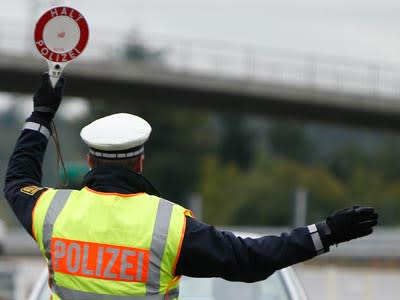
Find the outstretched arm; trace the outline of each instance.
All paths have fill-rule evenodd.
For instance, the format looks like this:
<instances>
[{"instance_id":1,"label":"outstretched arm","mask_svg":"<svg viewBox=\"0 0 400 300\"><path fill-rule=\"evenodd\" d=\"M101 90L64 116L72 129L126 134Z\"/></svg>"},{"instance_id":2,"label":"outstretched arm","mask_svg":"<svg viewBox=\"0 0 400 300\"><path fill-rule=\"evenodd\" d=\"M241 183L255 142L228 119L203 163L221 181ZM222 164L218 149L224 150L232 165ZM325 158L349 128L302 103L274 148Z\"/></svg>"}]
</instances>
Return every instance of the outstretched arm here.
<instances>
[{"instance_id":1,"label":"outstretched arm","mask_svg":"<svg viewBox=\"0 0 400 300\"><path fill-rule=\"evenodd\" d=\"M335 212L324 221L305 227L299 227L287 233L283 233L279 236L269 235L254 239L237 237L232 232L220 231L211 226L187 217L187 226L176 271L176 275L185 275L195 277L221 277L228 280L237 281L253 282L265 279L277 270L312 258L328 251L331 245L343 242L370 234L377 223L378 216L372 208L354 207Z\"/></svg>"}]
</instances>

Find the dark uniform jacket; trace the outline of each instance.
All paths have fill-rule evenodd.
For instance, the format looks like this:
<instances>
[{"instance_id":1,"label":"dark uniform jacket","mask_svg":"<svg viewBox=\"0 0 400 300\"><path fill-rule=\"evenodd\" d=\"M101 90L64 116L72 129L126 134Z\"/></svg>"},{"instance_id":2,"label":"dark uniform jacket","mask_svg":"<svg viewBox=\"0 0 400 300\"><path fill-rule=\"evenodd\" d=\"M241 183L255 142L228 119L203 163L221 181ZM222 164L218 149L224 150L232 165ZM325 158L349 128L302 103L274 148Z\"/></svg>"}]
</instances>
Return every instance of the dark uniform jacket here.
<instances>
[{"instance_id":1,"label":"dark uniform jacket","mask_svg":"<svg viewBox=\"0 0 400 300\"><path fill-rule=\"evenodd\" d=\"M176 270L176 275L185 275L195 277L220 277L233 281L253 282L264 279L277 270L311 258L317 255L315 237L311 238L310 227L299 227L288 233L283 233L279 236L265 236L255 239L238 237L230 232L218 230L214 227L187 216L187 223L181 251ZM42 170L42 164L48 141L47 136L43 132L42 127L41 131L32 129L24 129L18 140L13 153L9 161L4 191L7 199L15 214L26 230L32 235L32 212L37 200L47 188L41 186ZM157 195L157 191L153 187L145 178L134 172L124 168L111 168L103 167L92 170L85 176L83 185L97 191L104 192L130 193L144 192ZM49 121L34 114L27 121L50 128ZM324 251L328 251L329 247L325 247ZM324 242L322 233L319 234Z\"/></svg>"}]
</instances>

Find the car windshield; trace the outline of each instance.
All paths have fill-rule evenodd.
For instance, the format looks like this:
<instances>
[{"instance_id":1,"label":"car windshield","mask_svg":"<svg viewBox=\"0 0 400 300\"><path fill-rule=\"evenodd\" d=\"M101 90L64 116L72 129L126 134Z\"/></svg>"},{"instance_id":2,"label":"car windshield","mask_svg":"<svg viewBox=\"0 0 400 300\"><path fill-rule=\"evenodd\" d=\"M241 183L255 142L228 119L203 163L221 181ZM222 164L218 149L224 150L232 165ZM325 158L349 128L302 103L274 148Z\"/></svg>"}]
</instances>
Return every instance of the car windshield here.
<instances>
[{"instance_id":1,"label":"car windshield","mask_svg":"<svg viewBox=\"0 0 400 300\"><path fill-rule=\"evenodd\" d=\"M217 278L192 278L183 276L180 285L180 300L227 300L225 299L236 300L248 299L255 300L290 300L290 299L284 282L278 271L266 280L254 283L231 282ZM50 292L46 284L44 284L39 296L34 300L46 300L50 299Z\"/></svg>"}]
</instances>

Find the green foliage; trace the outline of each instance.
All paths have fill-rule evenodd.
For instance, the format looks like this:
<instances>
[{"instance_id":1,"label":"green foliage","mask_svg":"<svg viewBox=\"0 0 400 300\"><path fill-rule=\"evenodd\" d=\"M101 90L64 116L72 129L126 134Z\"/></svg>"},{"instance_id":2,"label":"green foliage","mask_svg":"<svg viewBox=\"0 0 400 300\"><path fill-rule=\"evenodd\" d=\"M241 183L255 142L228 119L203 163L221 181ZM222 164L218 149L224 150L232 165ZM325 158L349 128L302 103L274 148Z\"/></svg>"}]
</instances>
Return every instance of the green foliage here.
<instances>
[{"instance_id":1,"label":"green foliage","mask_svg":"<svg viewBox=\"0 0 400 300\"><path fill-rule=\"evenodd\" d=\"M381 223L385 225L400 224L400 160L398 156L400 152L400 142L395 136L387 134L372 135L363 133L343 143L340 139L328 141L331 146L323 145L328 151L324 153L318 138L311 138L307 135L306 127L296 124L276 122L271 125L266 133L268 147L260 148L258 153L252 155L251 162L246 169L242 167L239 155L231 155L229 160L219 156L209 156L203 165L199 187L200 194L204 197L205 205L204 217L207 222L219 224L246 225L286 225L291 224L293 212L293 201L296 188L301 187L308 192L308 223L314 222L341 208L356 205L374 206L381 215ZM242 131L231 128L229 140L231 144L235 141L243 139ZM247 139L246 145L254 144L250 135ZM318 153L323 159L315 159L314 153ZM237 121L236 126L243 126L243 122ZM346 136L345 132L341 135Z\"/></svg>"},{"instance_id":2,"label":"green foliage","mask_svg":"<svg viewBox=\"0 0 400 300\"><path fill-rule=\"evenodd\" d=\"M296 124L290 124L282 122L275 122L270 128L268 132L268 138L272 153L277 156L289 157L298 161L308 162L312 156L312 148L311 141L307 137L304 130L304 126Z\"/></svg>"},{"instance_id":3,"label":"green foliage","mask_svg":"<svg viewBox=\"0 0 400 300\"><path fill-rule=\"evenodd\" d=\"M397 180L388 185L381 191L380 196L378 201L375 201L375 205L377 209L380 213L382 218L381 225L394 225L392 224L400 225L400 207L399 203L400 195L400 179Z\"/></svg>"},{"instance_id":4,"label":"green foliage","mask_svg":"<svg viewBox=\"0 0 400 300\"><path fill-rule=\"evenodd\" d=\"M215 158L216 157L207 157L202 164L202 168L201 179L199 185L199 191L204 199L204 216L205 220L215 224L227 224L237 204L235 193L241 178L240 172L238 168L235 164L227 164L224 168L220 168L219 164Z\"/></svg>"},{"instance_id":5,"label":"green foliage","mask_svg":"<svg viewBox=\"0 0 400 300\"><path fill-rule=\"evenodd\" d=\"M292 215L292 204L295 187L302 186L308 190L310 197L310 203L315 216L322 217L319 213L339 207L343 205L344 193L344 186L325 169L318 167L309 168L293 161L277 159L264 155L259 155L254 167L247 171L242 171L234 164L221 165L213 158L207 158L203 165L202 175L199 189L204 198L205 204L204 216L206 221L218 224L253 225L285 225L290 224Z\"/></svg>"},{"instance_id":6,"label":"green foliage","mask_svg":"<svg viewBox=\"0 0 400 300\"><path fill-rule=\"evenodd\" d=\"M400 155L399 157L400 151L400 140L395 138L391 137L386 137L383 142L380 146L377 151L376 158L374 162L375 163L374 167L379 170L383 173L386 180L398 180L400 177Z\"/></svg>"},{"instance_id":7,"label":"green foliage","mask_svg":"<svg viewBox=\"0 0 400 300\"><path fill-rule=\"evenodd\" d=\"M245 127L244 123L242 118L235 117L229 116L231 117L226 117L220 118L220 123L222 128L222 132L219 138L218 146L217 151L218 155L218 159L223 163L228 163L233 162L239 165L240 169L246 169L250 166L253 153L252 142L253 138L251 133L249 129Z\"/></svg>"},{"instance_id":8,"label":"green foliage","mask_svg":"<svg viewBox=\"0 0 400 300\"><path fill-rule=\"evenodd\" d=\"M164 197L183 204L186 196L192 193L199 179L199 172L202 154L213 148L215 144L214 137L210 132L209 122L209 118L197 113L175 110L164 110L162 114L159 112L149 112L146 114L142 114L149 122L153 128L149 143L146 144L146 158L145 162L144 175L151 180Z\"/></svg>"},{"instance_id":9,"label":"green foliage","mask_svg":"<svg viewBox=\"0 0 400 300\"><path fill-rule=\"evenodd\" d=\"M346 145L342 148L338 150L334 156L329 164L329 167L335 175L342 179L347 181L350 180L353 175L354 171L361 168L369 163L368 159L368 155L357 145L353 143L353 144Z\"/></svg>"}]
</instances>

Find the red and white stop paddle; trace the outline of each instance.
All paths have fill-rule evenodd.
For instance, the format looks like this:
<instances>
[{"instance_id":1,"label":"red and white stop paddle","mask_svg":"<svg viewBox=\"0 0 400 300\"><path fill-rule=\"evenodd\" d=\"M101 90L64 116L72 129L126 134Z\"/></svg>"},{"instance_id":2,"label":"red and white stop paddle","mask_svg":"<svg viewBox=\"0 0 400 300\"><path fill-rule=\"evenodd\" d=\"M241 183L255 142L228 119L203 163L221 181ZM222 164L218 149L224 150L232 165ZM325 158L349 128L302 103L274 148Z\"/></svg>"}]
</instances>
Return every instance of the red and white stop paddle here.
<instances>
[{"instance_id":1,"label":"red and white stop paddle","mask_svg":"<svg viewBox=\"0 0 400 300\"><path fill-rule=\"evenodd\" d=\"M80 12L72 8L64 6L60 6L51 8L42 15L37 22L34 33L34 39L36 47L40 53L48 63L49 69L49 74L51 82L54 87L60 77L65 66L71 61L78 57L84 50L88 42L89 36L89 29L87 21Z\"/></svg>"}]
</instances>

